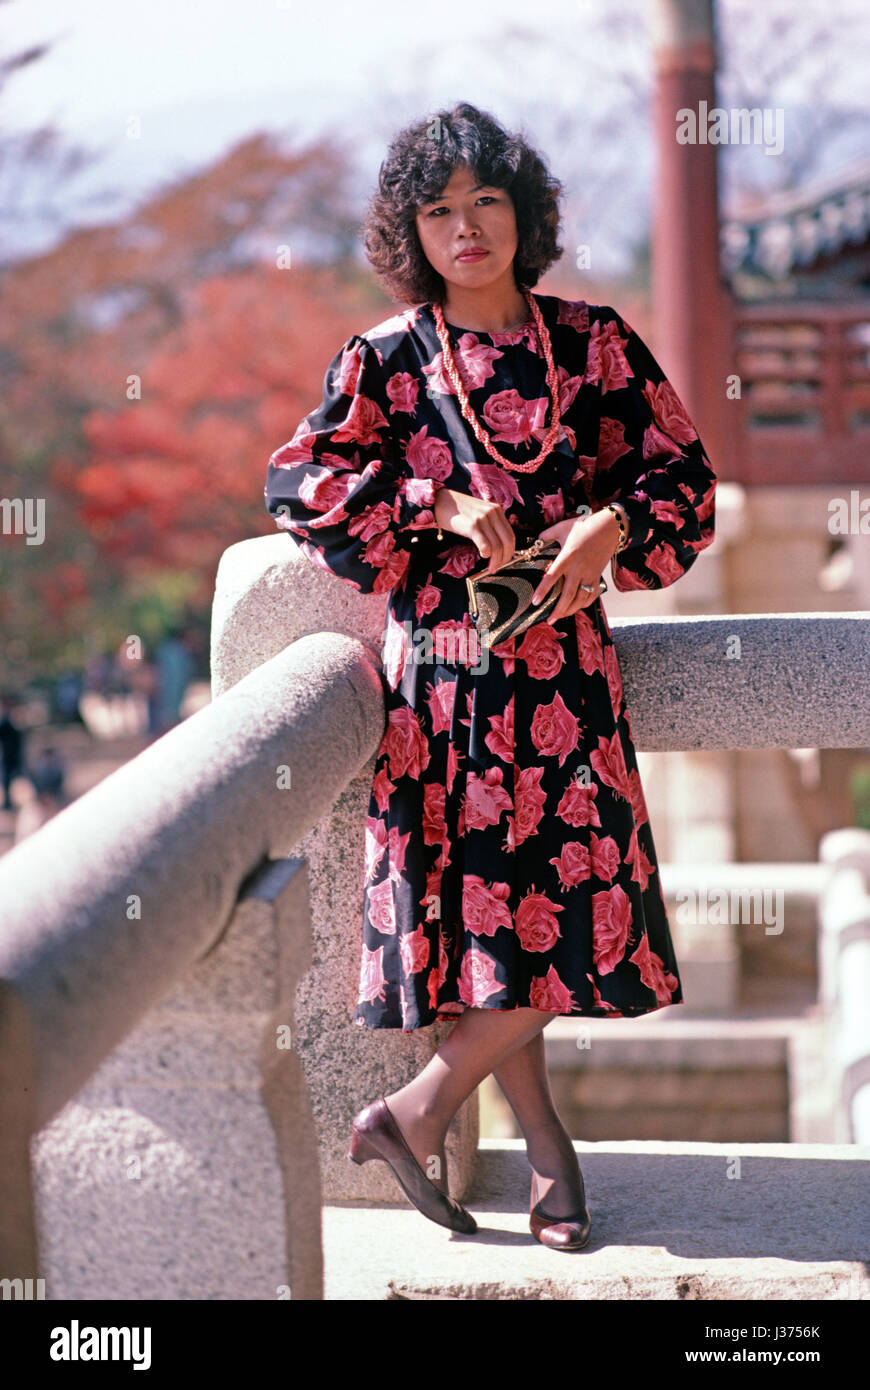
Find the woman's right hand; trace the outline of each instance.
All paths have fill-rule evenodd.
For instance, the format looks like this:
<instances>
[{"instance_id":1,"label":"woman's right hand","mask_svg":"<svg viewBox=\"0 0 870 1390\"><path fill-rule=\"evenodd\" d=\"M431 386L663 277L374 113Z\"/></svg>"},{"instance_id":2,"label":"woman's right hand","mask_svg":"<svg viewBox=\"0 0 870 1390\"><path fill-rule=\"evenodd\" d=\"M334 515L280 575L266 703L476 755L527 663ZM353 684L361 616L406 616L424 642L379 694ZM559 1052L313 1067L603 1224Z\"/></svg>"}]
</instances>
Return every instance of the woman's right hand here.
<instances>
[{"instance_id":1,"label":"woman's right hand","mask_svg":"<svg viewBox=\"0 0 870 1390\"><path fill-rule=\"evenodd\" d=\"M434 514L439 526L471 541L477 548L481 556L490 562L485 572L491 573L512 559L516 548L515 534L500 504L441 487L435 494Z\"/></svg>"}]
</instances>

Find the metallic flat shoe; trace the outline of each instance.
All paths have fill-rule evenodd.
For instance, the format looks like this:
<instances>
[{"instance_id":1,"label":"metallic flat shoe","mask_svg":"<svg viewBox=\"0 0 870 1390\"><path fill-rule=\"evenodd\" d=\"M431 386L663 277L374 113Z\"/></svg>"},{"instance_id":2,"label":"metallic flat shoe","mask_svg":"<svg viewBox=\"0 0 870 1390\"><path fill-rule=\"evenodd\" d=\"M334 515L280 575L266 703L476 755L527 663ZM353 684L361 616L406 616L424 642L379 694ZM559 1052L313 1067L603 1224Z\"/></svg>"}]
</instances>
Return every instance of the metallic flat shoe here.
<instances>
[{"instance_id":1,"label":"metallic flat shoe","mask_svg":"<svg viewBox=\"0 0 870 1390\"><path fill-rule=\"evenodd\" d=\"M379 1099L363 1109L354 1119L348 1157L360 1165L372 1159L380 1159L388 1163L407 1197L421 1214L436 1223L463 1234L471 1234L477 1231L477 1221L457 1201L444 1193L426 1176L409 1147L384 1098L380 1095Z\"/></svg>"},{"instance_id":2,"label":"metallic flat shoe","mask_svg":"<svg viewBox=\"0 0 870 1390\"><path fill-rule=\"evenodd\" d=\"M558 1217L552 1216L545 1211L540 1202L534 1203L535 1183L535 1174L533 1170L530 1197L530 1216L529 1225L531 1233L542 1244L556 1250L571 1251L582 1249L588 1242L591 1230L591 1218L585 1202L585 1190L582 1208L568 1216ZM582 1189L583 1181L581 1173L580 1177Z\"/></svg>"}]
</instances>

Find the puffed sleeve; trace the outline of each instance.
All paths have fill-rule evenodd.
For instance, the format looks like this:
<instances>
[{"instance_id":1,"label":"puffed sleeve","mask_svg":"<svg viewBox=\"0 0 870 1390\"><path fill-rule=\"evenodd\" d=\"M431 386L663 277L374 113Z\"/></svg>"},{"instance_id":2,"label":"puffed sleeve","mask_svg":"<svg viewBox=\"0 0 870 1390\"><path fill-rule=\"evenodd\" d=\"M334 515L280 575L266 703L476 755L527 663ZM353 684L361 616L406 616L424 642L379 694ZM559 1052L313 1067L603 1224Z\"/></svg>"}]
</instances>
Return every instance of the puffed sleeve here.
<instances>
[{"instance_id":1,"label":"puffed sleeve","mask_svg":"<svg viewBox=\"0 0 870 1390\"><path fill-rule=\"evenodd\" d=\"M617 591L664 588L682 576L714 538L714 499L716 476L689 415L652 353L631 326L610 306L599 306L598 318L591 328L586 380L600 383L600 420L598 452L590 488L599 505L617 501L624 508L629 524L629 543L612 558L611 572Z\"/></svg>"},{"instance_id":2,"label":"puffed sleeve","mask_svg":"<svg viewBox=\"0 0 870 1390\"><path fill-rule=\"evenodd\" d=\"M389 406L381 364L374 346L354 333L335 354L325 373L321 403L301 421L292 438L270 456L264 493L267 508L279 528L290 532L310 560L365 593L385 592L403 584L416 531L437 526L433 505L440 482L416 476L400 458L388 418Z\"/></svg>"}]
</instances>

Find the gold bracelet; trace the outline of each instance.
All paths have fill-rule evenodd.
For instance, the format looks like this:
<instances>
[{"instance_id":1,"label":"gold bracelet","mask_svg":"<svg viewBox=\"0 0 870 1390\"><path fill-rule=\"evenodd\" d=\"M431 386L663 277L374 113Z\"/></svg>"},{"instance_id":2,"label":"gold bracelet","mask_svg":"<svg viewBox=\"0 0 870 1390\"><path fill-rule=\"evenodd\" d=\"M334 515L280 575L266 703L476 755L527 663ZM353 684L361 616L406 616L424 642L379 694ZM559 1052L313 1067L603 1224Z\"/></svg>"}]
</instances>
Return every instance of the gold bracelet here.
<instances>
[{"instance_id":1,"label":"gold bracelet","mask_svg":"<svg viewBox=\"0 0 870 1390\"><path fill-rule=\"evenodd\" d=\"M619 553L626 546L628 539L628 530L626 513L620 504L609 503L604 508L611 511L618 521L619 529L619 540L615 553Z\"/></svg>"}]
</instances>

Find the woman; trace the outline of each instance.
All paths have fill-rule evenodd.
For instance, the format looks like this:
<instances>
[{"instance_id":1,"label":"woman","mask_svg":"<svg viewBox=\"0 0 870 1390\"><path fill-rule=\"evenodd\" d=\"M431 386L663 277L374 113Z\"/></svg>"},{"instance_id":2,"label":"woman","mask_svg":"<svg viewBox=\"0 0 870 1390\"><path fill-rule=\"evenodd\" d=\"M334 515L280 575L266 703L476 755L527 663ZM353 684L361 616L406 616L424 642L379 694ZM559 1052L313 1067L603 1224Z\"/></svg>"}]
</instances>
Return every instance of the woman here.
<instances>
[{"instance_id":1,"label":"woman","mask_svg":"<svg viewBox=\"0 0 870 1390\"><path fill-rule=\"evenodd\" d=\"M411 308L344 342L326 372L322 402L268 462L266 507L313 561L365 593L388 592L383 671L387 724L377 756L367 822L361 977L355 1020L365 1027L415 1029L446 1018L458 1020L445 1042L414 1081L362 1109L354 1121L350 1158L387 1160L410 1200L429 1218L457 1231L474 1232L475 1219L447 1194L444 1141L454 1113L485 1076L494 1074L524 1133L531 1168L530 1229L540 1242L567 1251L587 1242L591 1225L576 1153L549 1094L542 1032L555 1016L633 1017L683 1000L611 631L598 595L601 572L609 562L616 589L661 588L682 576L713 538L715 476L688 414L644 343L614 308L530 292L558 256L559 184L527 143L466 102L402 130L390 147L366 221L365 250L383 286ZM498 569L538 535L562 547L537 589L536 601L561 579L563 589L548 620L467 660L453 660L457 634L475 654L466 582L469 572Z\"/></svg>"}]
</instances>

